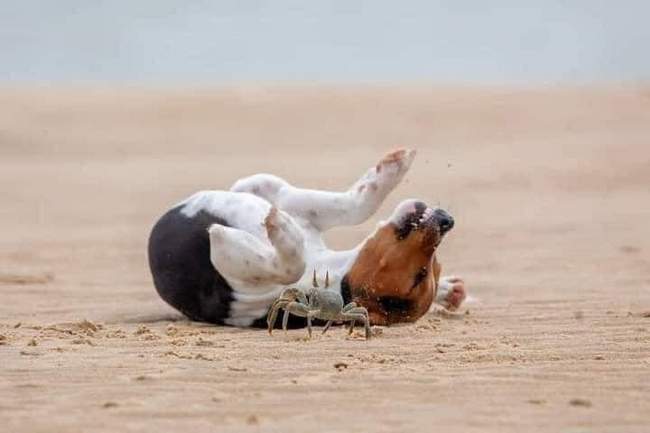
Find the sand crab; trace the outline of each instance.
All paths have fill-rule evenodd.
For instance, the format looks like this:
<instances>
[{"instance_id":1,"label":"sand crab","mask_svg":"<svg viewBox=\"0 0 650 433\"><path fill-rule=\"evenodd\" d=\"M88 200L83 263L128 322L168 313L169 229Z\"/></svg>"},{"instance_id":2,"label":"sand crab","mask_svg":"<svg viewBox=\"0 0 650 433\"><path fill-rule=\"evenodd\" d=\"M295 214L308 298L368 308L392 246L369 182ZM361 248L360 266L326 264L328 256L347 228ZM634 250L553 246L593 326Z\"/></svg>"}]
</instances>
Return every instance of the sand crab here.
<instances>
[{"instance_id":1,"label":"sand crab","mask_svg":"<svg viewBox=\"0 0 650 433\"><path fill-rule=\"evenodd\" d=\"M349 334L353 332L355 322L360 321L364 323L366 339L370 338L370 329L367 309L354 302L345 305L342 297L338 292L327 290L329 283L329 274L326 272L325 289L320 291L316 278L315 270L311 289L306 293L297 288L286 288L272 305L267 316L268 331L271 335L280 308L284 310L283 323L283 330L287 330L289 314L307 318L307 326L309 339L312 335L312 327L311 320L314 318L328 321L322 330L323 334L328 330L334 321L346 321L350 322Z\"/></svg>"}]
</instances>

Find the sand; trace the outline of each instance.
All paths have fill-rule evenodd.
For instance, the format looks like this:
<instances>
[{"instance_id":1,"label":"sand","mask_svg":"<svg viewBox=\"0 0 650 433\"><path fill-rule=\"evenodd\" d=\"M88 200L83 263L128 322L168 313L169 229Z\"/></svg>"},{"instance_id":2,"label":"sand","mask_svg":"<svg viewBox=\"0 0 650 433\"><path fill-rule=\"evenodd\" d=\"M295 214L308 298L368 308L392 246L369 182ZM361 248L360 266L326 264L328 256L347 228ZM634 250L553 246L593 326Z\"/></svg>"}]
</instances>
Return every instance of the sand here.
<instances>
[{"instance_id":1,"label":"sand","mask_svg":"<svg viewBox=\"0 0 650 433\"><path fill-rule=\"evenodd\" d=\"M323 87L305 85L162 90L91 88L0 88L0 416L6 432L266 431L479 432L647 432L650 428L650 88L641 85L545 89L417 86ZM227 188L237 178L260 171L276 173L296 184L327 189L343 189L387 151L399 146L417 147L419 153L410 173L373 219L360 226L334 230L327 236L334 247L355 245L402 198L417 197L449 209L458 223L438 253L446 274L462 274L474 299L455 318L431 314L412 325L381 328L369 342L338 327L307 342L304 329L270 336L264 331L216 327L187 321L157 298L146 263L145 245L151 223L168 207L196 190Z\"/></svg>"}]
</instances>

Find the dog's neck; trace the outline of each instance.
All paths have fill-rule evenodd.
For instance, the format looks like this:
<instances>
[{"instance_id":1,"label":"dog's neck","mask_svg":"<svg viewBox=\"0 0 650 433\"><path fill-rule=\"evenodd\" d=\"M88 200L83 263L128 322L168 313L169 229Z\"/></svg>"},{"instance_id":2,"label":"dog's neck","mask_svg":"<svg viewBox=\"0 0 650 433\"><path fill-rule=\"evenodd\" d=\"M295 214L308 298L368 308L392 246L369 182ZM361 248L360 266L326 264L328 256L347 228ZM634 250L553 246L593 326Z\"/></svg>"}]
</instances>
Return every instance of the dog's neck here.
<instances>
[{"instance_id":1,"label":"dog's neck","mask_svg":"<svg viewBox=\"0 0 650 433\"><path fill-rule=\"evenodd\" d=\"M354 264L361 250L365 244L368 238L374 235L374 231L354 248L347 250L332 250L327 247L322 237L322 233L311 227L305 227L305 255L306 263L305 272L295 286L305 291L312 287L313 283L313 275L315 270L317 277L317 281L319 288L324 288L326 275L328 275L329 284L328 289L341 293L341 284L346 275Z\"/></svg>"}]
</instances>

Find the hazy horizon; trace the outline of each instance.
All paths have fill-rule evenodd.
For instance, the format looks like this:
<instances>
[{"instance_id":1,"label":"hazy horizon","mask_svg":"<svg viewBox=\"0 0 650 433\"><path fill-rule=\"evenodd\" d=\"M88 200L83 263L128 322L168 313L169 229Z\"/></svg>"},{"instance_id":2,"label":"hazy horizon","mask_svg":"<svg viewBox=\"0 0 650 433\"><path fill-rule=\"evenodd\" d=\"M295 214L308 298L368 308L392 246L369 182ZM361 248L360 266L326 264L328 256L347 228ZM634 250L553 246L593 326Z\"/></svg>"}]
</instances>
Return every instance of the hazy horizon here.
<instances>
[{"instance_id":1,"label":"hazy horizon","mask_svg":"<svg viewBox=\"0 0 650 433\"><path fill-rule=\"evenodd\" d=\"M25 1L13 3L0 2L0 83L73 83L218 84L238 82L376 82L410 81L472 83L566 83L642 81L650 79L650 58L647 54L650 31L647 21L650 4L642 1L625 1L625 7L606 1L549 1L533 5L510 0L488 3L471 1L407 2L397 6L390 1L360 2L339 1L311 3L292 1L279 3L263 1L221 2L142 1L135 3L67 0L59 2Z\"/></svg>"}]
</instances>

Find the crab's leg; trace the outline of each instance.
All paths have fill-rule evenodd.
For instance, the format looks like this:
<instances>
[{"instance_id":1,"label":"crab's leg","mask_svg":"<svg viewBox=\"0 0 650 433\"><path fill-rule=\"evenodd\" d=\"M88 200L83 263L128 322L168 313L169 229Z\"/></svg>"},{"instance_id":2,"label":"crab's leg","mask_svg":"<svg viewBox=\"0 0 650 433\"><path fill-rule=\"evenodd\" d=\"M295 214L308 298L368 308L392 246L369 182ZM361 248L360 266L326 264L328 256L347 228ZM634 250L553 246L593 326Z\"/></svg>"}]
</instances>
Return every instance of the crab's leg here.
<instances>
[{"instance_id":1,"label":"crab's leg","mask_svg":"<svg viewBox=\"0 0 650 433\"><path fill-rule=\"evenodd\" d=\"M307 323L308 333L310 340L312 337L312 324L311 320L312 316L310 312L307 317Z\"/></svg>"},{"instance_id":2,"label":"crab's leg","mask_svg":"<svg viewBox=\"0 0 650 433\"><path fill-rule=\"evenodd\" d=\"M267 326L269 335L272 335L272 331L277 317L277 308L272 307L269 311L268 315L267 316Z\"/></svg>"},{"instance_id":3,"label":"crab's leg","mask_svg":"<svg viewBox=\"0 0 650 433\"><path fill-rule=\"evenodd\" d=\"M285 311L285 315L283 318L283 328L286 332L286 326L285 318L288 323L288 313L291 313L297 316L302 317L306 317L308 320L308 326L309 328L311 316L312 317L320 312L320 310L312 310L306 305L302 303L294 301L289 303L284 307Z\"/></svg>"},{"instance_id":4,"label":"crab's leg","mask_svg":"<svg viewBox=\"0 0 650 433\"><path fill-rule=\"evenodd\" d=\"M285 308L282 321L282 328L285 334L287 333L288 321L290 312L289 309Z\"/></svg>"},{"instance_id":5,"label":"crab's leg","mask_svg":"<svg viewBox=\"0 0 650 433\"><path fill-rule=\"evenodd\" d=\"M285 299L280 298L273 303L269 311L267 318L268 331L270 335L271 334L276 321L279 309L284 308L288 302L292 302Z\"/></svg>"},{"instance_id":6,"label":"crab's leg","mask_svg":"<svg viewBox=\"0 0 650 433\"><path fill-rule=\"evenodd\" d=\"M341 311L343 313L347 312L355 308L359 305L355 302L350 302L343 307ZM355 321L353 320L352 320L349 325L349 334L351 335L353 331L355 325Z\"/></svg>"},{"instance_id":7,"label":"crab's leg","mask_svg":"<svg viewBox=\"0 0 650 433\"><path fill-rule=\"evenodd\" d=\"M346 313L347 316L348 314L348 319L352 319L354 324L354 321L358 320L363 322L364 323L365 331L365 335L366 339L370 338L370 329L368 319L366 316L361 313Z\"/></svg>"},{"instance_id":8,"label":"crab's leg","mask_svg":"<svg viewBox=\"0 0 650 433\"><path fill-rule=\"evenodd\" d=\"M274 301L269 309L267 317L267 322L269 334L271 334L276 320L279 309L284 308L290 303L297 300L300 302L307 303L307 298L303 292L295 288L288 288L283 290L279 297Z\"/></svg>"},{"instance_id":9,"label":"crab's leg","mask_svg":"<svg viewBox=\"0 0 650 433\"><path fill-rule=\"evenodd\" d=\"M353 308L357 307L357 303L355 302L351 302L347 304L342 308L341 313L343 313L347 312ZM352 320L349 325L345 325L349 327L349 334L352 334L354 328L355 322L356 321Z\"/></svg>"},{"instance_id":10,"label":"crab's leg","mask_svg":"<svg viewBox=\"0 0 650 433\"><path fill-rule=\"evenodd\" d=\"M355 307L341 314L342 317L346 320L351 320L353 324L355 320L359 320L364 323L366 339L370 338L370 329L367 309L363 307Z\"/></svg>"},{"instance_id":11,"label":"crab's leg","mask_svg":"<svg viewBox=\"0 0 650 433\"><path fill-rule=\"evenodd\" d=\"M331 326L333 322L332 320L329 320L324 327L322 331L322 335L323 333L324 335Z\"/></svg>"},{"instance_id":12,"label":"crab's leg","mask_svg":"<svg viewBox=\"0 0 650 433\"><path fill-rule=\"evenodd\" d=\"M310 310L307 314L307 325L308 333L310 340L312 337L312 318L320 313L320 310Z\"/></svg>"}]
</instances>

